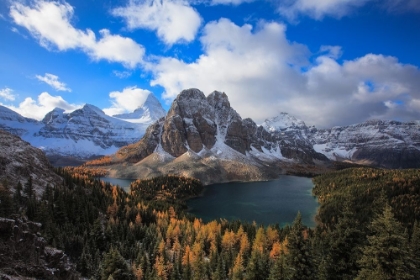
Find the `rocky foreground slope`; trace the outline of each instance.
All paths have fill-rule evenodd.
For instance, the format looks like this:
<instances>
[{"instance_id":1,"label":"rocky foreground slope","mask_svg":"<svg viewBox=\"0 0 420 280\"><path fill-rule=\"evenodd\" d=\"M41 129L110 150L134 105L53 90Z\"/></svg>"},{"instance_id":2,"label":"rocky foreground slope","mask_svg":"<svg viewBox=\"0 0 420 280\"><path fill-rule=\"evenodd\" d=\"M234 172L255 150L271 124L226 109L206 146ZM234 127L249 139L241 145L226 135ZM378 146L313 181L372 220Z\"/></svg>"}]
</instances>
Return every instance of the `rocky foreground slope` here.
<instances>
[{"instance_id":1,"label":"rocky foreground slope","mask_svg":"<svg viewBox=\"0 0 420 280\"><path fill-rule=\"evenodd\" d=\"M17 217L10 219L0 217L0 279L34 279L65 280L81 279L75 268L63 251L47 246L46 240L40 236L41 224L28 221L23 218Z\"/></svg>"},{"instance_id":2,"label":"rocky foreground slope","mask_svg":"<svg viewBox=\"0 0 420 280\"><path fill-rule=\"evenodd\" d=\"M50 163L43 152L39 149L32 146L27 142L22 140L18 137L0 129L0 182L6 180L13 190L19 181L24 186L29 180L31 178L34 191L37 196L41 196L44 190L47 185L58 185L62 183L62 178L60 177L54 172Z\"/></svg>"}]
</instances>

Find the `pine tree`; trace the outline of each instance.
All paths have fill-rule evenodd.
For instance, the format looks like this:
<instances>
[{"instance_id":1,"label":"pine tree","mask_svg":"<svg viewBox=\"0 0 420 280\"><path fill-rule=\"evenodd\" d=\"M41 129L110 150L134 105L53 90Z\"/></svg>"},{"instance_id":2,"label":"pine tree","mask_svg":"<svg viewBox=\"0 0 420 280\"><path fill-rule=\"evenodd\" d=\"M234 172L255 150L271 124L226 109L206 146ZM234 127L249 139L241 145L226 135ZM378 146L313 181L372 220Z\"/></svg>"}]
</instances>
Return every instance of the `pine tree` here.
<instances>
[{"instance_id":1,"label":"pine tree","mask_svg":"<svg viewBox=\"0 0 420 280\"><path fill-rule=\"evenodd\" d=\"M314 275L309 249L309 245L307 240L305 240L303 233L304 228L302 224L302 217L299 211L292 225L290 232L288 236L288 242L287 246L288 254L286 257L287 271L288 279L294 279L298 280L313 279Z\"/></svg>"},{"instance_id":2,"label":"pine tree","mask_svg":"<svg viewBox=\"0 0 420 280\"><path fill-rule=\"evenodd\" d=\"M3 217L7 217L14 212L14 205L8 183L5 179L1 185L0 183L0 216Z\"/></svg>"},{"instance_id":3,"label":"pine tree","mask_svg":"<svg viewBox=\"0 0 420 280\"><path fill-rule=\"evenodd\" d=\"M414 257L408 247L408 239L401 224L395 219L390 206L386 205L382 215L376 218L371 224L369 228L372 233L368 238L368 245L363 248L362 253L363 255L359 262L362 268L359 273L357 279L381 279L385 280L390 279L397 279L401 280L410 279L414 279L413 271L415 270L415 265L413 262Z\"/></svg>"},{"instance_id":4,"label":"pine tree","mask_svg":"<svg viewBox=\"0 0 420 280\"><path fill-rule=\"evenodd\" d=\"M101 265L102 269L101 274L101 280L107 280L110 276L116 280L130 280L134 278L128 266L118 250L113 248L111 248L109 252L105 255Z\"/></svg>"},{"instance_id":5,"label":"pine tree","mask_svg":"<svg viewBox=\"0 0 420 280\"><path fill-rule=\"evenodd\" d=\"M23 192L25 193L28 198L31 198L32 197L34 193L33 186L32 178L30 175L27 181L24 186Z\"/></svg>"},{"instance_id":6,"label":"pine tree","mask_svg":"<svg viewBox=\"0 0 420 280\"><path fill-rule=\"evenodd\" d=\"M19 208L20 204L22 204L22 189L23 189L22 185L20 181L18 181L13 198L14 201L17 208Z\"/></svg>"},{"instance_id":7,"label":"pine tree","mask_svg":"<svg viewBox=\"0 0 420 280\"><path fill-rule=\"evenodd\" d=\"M351 212L350 207L347 203L343 212L343 217L340 217L334 229L325 237L326 245L328 251L325 264L328 277L328 279L353 279L356 277L359 267L357 261L360 256L359 251L359 247L362 242L362 234L358 228L358 222L355 218L352 211Z\"/></svg>"},{"instance_id":8,"label":"pine tree","mask_svg":"<svg viewBox=\"0 0 420 280\"><path fill-rule=\"evenodd\" d=\"M420 279L420 225L418 221L414 222L413 231L411 238L410 245L412 253L414 256L414 261L416 268L414 272L415 279Z\"/></svg>"}]
</instances>

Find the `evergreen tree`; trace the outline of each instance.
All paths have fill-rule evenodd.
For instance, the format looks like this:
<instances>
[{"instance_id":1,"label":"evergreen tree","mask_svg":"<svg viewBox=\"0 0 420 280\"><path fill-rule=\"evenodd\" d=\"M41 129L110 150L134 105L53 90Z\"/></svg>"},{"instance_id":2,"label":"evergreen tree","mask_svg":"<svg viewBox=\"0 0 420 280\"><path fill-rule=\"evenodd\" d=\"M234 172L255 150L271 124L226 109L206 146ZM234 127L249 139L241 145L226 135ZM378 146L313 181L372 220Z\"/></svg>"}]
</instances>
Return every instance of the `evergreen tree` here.
<instances>
[{"instance_id":1,"label":"evergreen tree","mask_svg":"<svg viewBox=\"0 0 420 280\"><path fill-rule=\"evenodd\" d=\"M363 234L358 228L358 222L355 218L353 213L350 209L349 203L344 208L343 216L338 221L334 229L325 237L326 243L324 245L328 251L324 265L326 266L327 279L354 279L356 276L359 269L357 262L359 258L359 247L363 240Z\"/></svg>"},{"instance_id":2,"label":"evergreen tree","mask_svg":"<svg viewBox=\"0 0 420 280\"><path fill-rule=\"evenodd\" d=\"M411 252L408 246L408 239L401 224L395 219L390 206L387 204L382 214L372 222L369 228L373 234L368 237L368 245L363 248L362 253L363 255L359 262L362 268L359 273L357 279L381 279L386 280L397 279L401 280L408 279L414 279L415 265L413 261L414 257Z\"/></svg>"},{"instance_id":3,"label":"evergreen tree","mask_svg":"<svg viewBox=\"0 0 420 280\"><path fill-rule=\"evenodd\" d=\"M302 224L302 217L299 211L292 225L290 232L288 236L288 242L287 247L288 253L286 257L286 261L287 267L286 267L288 279L294 279L298 280L313 279L314 275L309 249L308 242L304 237L303 232L304 228Z\"/></svg>"},{"instance_id":4,"label":"evergreen tree","mask_svg":"<svg viewBox=\"0 0 420 280\"><path fill-rule=\"evenodd\" d=\"M284 255L282 254L278 257L280 258L275 259L273 264L271 265L270 272L268 280L280 280L285 279L284 276L284 268L285 270L284 263Z\"/></svg>"},{"instance_id":5,"label":"evergreen tree","mask_svg":"<svg viewBox=\"0 0 420 280\"><path fill-rule=\"evenodd\" d=\"M420 279L420 225L418 221L416 221L413 227L413 232L411 238L410 245L414 259L414 263L416 268L414 272L415 279Z\"/></svg>"},{"instance_id":6,"label":"evergreen tree","mask_svg":"<svg viewBox=\"0 0 420 280\"><path fill-rule=\"evenodd\" d=\"M34 193L33 186L32 178L30 175L27 181L24 186L23 192L25 193L28 198L31 198L32 197Z\"/></svg>"},{"instance_id":7,"label":"evergreen tree","mask_svg":"<svg viewBox=\"0 0 420 280\"><path fill-rule=\"evenodd\" d=\"M14 201L17 208L19 208L22 203L22 189L23 189L22 185L20 181L18 181L13 198Z\"/></svg>"},{"instance_id":8,"label":"evergreen tree","mask_svg":"<svg viewBox=\"0 0 420 280\"><path fill-rule=\"evenodd\" d=\"M113 248L111 248L104 258L101 264L102 269L101 274L101 279L106 280L110 278L117 280L130 280L134 278L128 266L118 250Z\"/></svg>"},{"instance_id":9,"label":"evergreen tree","mask_svg":"<svg viewBox=\"0 0 420 280\"><path fill-rule=\"evenodd\" d=\"M0 216L3 217L7 217L14 212L14 205L8 183L5 179L1 185L0 183Z\"/></svg>"}]
</instances>

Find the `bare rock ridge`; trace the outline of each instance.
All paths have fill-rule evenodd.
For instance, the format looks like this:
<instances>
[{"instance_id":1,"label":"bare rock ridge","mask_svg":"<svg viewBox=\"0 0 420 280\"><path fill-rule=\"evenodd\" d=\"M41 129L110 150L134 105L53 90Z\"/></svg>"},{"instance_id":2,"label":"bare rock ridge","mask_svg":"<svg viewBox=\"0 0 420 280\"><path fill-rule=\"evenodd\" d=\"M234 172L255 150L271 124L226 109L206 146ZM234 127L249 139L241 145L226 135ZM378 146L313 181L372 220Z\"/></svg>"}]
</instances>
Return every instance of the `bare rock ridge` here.
<instances>
[{"instance_id":1,"label":"bare rock ridge","mask_svg":"<svg viewBox=\"0 0 420 280\"><path fill-rule=\"evenodd\" d=\"M0 129L0 145L1 149L0 158L0 181L7 180L14 190L19 180L23 186L29 179L31 177L33 184L33 188L37 196L41 196L47 184L54 185L62 183L62 178L57 175L52 169L52 167L45 155L41 150L32 146L18 137Z\"/></svg>"}]
</instances>

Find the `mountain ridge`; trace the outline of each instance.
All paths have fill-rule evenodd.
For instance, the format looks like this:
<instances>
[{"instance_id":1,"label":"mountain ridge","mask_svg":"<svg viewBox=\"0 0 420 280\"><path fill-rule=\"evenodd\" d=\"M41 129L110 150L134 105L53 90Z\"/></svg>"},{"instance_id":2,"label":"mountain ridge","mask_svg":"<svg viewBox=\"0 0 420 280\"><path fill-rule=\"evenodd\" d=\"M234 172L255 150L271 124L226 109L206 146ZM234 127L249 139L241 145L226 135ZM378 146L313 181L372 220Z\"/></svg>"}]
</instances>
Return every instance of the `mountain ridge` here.
<instances>
[{"instance_id":1,"label":"mountain ridge","mask_svg":"<svg viewBox=\"0 0 420 280\"><path fill-rule=\"evenodd\" d=\"M48 155L50 159L56 162L55 158L58 157L58 161L62 158L72 158L84 160L94 157L110 154L115 152L121 147L137 141L142 137L147 127L161 115L163 110L159 102L160 110L153 113L151 108L144 106L141 108L147 108L147 114L143 118L137 113L138 119L131 122L110 116L106 115L102 110L95 106L90 104L86 104L81 108L68 113L64 110L60 108L56 108L46 114L44 118L40 121L23 117L19 114L3 106L0 106L0 128L20 137L24 140L41 149Z\"/></svg>"}]
</instances>

